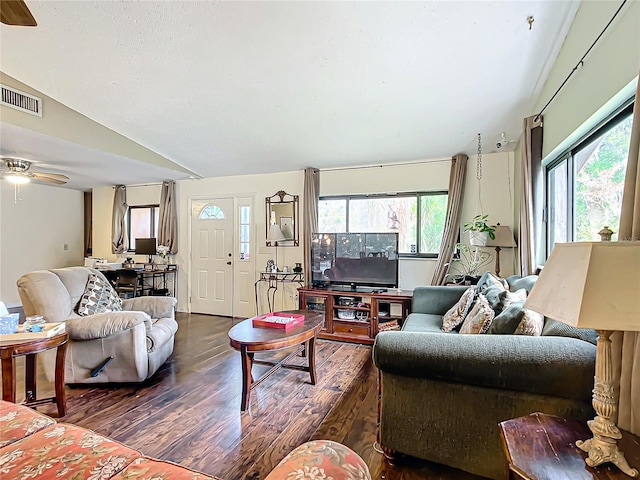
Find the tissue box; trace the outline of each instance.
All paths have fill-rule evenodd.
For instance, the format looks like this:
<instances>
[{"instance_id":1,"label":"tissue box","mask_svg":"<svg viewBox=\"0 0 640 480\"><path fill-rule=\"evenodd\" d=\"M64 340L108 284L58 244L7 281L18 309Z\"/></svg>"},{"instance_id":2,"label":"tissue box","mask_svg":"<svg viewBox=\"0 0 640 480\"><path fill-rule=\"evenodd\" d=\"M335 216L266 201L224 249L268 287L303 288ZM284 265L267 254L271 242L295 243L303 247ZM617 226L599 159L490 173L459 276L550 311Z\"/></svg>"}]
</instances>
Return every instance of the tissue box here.
<instances>
[{"instance_id":1,"label":"tissue box","mask_svg":"<svg viewBox=\"0 0 640 480\"><path fill-rule=\"evenodd\" d=\"M18 313L11 314L0 317L0 334L8 334L17 333L18 329L19 317Z\"/></svg>"}]
</instances>

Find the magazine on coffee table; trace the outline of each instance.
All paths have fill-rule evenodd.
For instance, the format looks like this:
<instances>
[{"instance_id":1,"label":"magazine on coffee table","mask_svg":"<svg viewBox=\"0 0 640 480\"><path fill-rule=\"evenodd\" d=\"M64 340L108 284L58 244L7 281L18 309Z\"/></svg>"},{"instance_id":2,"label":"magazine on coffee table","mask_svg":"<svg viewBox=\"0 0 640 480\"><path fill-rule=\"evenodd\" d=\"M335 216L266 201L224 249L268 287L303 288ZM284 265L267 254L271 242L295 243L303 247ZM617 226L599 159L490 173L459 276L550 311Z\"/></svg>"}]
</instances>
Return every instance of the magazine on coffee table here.
<instances>
[{"instance_id":1,"label":"magazine on coffee table","mask_svg":"<svg viewBox=\"0 0 640 480\"><path fill-rule=\"evenodd\" d=\"M284 312L271 312L266 314L253 318L252 323L253 327L261 327L283 329L286 331L294 327L304 323L305 316L301 314L297 314Z\"/></svg>"}]
</instances>

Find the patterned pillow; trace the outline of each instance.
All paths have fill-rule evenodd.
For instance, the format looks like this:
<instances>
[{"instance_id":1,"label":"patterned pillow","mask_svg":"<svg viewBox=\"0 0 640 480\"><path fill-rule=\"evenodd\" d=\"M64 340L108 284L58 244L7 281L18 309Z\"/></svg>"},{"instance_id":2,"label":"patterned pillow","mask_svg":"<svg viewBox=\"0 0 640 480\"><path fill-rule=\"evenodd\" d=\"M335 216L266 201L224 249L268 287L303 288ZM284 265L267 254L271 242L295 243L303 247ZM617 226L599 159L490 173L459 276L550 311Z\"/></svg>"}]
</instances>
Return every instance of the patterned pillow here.
<instances>
[{"instance_id":1,"label":"patterned pillow","mask_svg":"<svg viewBox=\"0 0 640 480\"><path fill-rule=\"evenodd\" d=\"M514 333L516 335L520 335L541 336L544 325L544 317L543 315L528 309L524 309L524 315Z\"/></svg>"},{"instance_id":2,"label":"patterned pillow","mask_svg":"<svg viewBox=\"0 0 640 480\"><path fill-rule=\"evenodd\" d=\"M93 273L90 276L84 292L80 299L77 311L79 315L84 316L113 311L122 311L122 301L112 286L103 276Z\"/></svg>"},{"instance_id":3,"label":"patterned pillow","mask_svg":"<svg viewBox=\"0 0 640 480\"><path fill-rule=\"evenodd\" d=\"M489 329L495 315L494 309L492 309L484 295L479 294L475 305L466 317L460 330L460 334L477 334L486 333Z\"/></svg>"},{"instance_id":4,"label":"patterned pillow","mask_svg":"<svg viewBox=\"0 0 640 480\"><path fill-rule=\"evenodd\" d=\"M453 329L462 324L473 301L475 295L476 287L472 286L465 291L458 302L448 311L447 311L443 317L443 324L441 330L447 333L452 331Z\"/></svg>"}]
</instances>

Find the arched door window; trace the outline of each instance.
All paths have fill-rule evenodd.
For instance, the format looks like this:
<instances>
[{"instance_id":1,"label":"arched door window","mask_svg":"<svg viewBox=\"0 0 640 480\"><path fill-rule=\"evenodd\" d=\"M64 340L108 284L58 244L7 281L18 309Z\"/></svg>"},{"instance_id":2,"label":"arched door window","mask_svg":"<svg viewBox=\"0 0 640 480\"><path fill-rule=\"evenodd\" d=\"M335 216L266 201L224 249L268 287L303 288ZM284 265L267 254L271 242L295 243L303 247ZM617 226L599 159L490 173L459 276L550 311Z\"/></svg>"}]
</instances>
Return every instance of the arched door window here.
<instances>
[{"instance_id":1,"label":"arched door window","mask_svg":"<svg viewBox=\"0 0 640 480\"><path fill-rule=\"evenodd\" d=\"M223 211L218 205L209 204L202 208L199 214L199 220L209 220L226 219L225 215Z\"/></svg>"}]
</instances>

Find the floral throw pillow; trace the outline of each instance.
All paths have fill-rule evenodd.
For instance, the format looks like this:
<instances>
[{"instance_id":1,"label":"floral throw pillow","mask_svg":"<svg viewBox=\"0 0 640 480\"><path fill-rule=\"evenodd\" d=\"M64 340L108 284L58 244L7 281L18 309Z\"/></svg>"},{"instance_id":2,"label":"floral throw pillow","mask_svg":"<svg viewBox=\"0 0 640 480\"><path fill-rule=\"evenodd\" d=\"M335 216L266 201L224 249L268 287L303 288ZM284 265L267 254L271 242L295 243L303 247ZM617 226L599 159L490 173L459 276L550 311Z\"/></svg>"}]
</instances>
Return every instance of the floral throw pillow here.
<instances>
[{"instance_id":1,"label":"floral throw pillow","mask_svg":"<svg viewBox=\"0 0 640 480\"><path fill-rule=\"evenodd\" d=\"M516 329L514 333L516 335L520 335L541 336L544 325L544 317L543 315L528 309L524 309L524 315Z\"/></svg>"},{"instance_id":2,"label":"floral throw pillow","mask_svg":"<svg viewBox=\"0 0 640 480\"><path fill-rule=\"evenodd\" d=\"M476 303L465 319L460 330L460 334L480 334L487 333L495 316L494 310L492 309L484 295L479 294Z\"/></svg>"},{"instance_id":3,"label":"floral throw pillow","mask_svg":"<svg viewBox=\"0 0 640 480\"><path fill-rule=\"evenodd\" d=\"M122 301L112 286L103 276L93 273L90 275L84 292L80 299L77 311L79 315L84 316L113 311L122 311Z\"/></svg>"},{"instance_id":4,"label":"floral throw pillow","mask_svg":"<svg viewBox=\"0 0 640 480\"><path fill-rule=\"evenodd\" d=\"M469 310L474 298L476 289L474 285L465 291L458 302L448 311L447 311L443 317L443 324L441 330L446 333L450 332L457 327L462 324Z\"/></svg>"}]
</instances>

